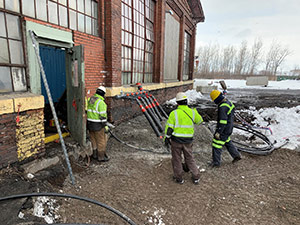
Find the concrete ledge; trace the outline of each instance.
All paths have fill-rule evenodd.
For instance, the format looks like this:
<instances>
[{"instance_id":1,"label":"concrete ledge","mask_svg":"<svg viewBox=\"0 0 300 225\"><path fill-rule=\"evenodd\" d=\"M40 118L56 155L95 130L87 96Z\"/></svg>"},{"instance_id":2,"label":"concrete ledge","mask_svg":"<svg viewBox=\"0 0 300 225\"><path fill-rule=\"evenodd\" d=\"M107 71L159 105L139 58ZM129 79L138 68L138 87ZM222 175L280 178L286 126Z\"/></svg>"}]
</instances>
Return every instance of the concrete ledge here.
<instances>
[{"instance_id":1,"label":"concrete ledge","mask_svg":"<svg viewBox=\"0 0 300 225\"><path fill-rule=\"evenodd\" d=\"M193 84L193 80L188 80L190 81L169 82L163 83L142 84L144 90L154 90L167 88L181 86L191 84ZM112 97L118 95L122 92L137 92L137 86L123 86L119 87L109 87L105 90L107 90L106 97Z\"/></svg>"},{"instance_id":2,"label":"concrete ledge","mask_svg":"<svg viewBox=\"0 0 300 225\"><path fill-rule=\"evenodd\" d=\"M35 94L26 92L27 93L17 93L7 94L0 97L0 115L5 114L12 113L20 111L20 112L29 110L33 109L37 109L44 108L44 96Z\"/></svg>"}]
</instances>

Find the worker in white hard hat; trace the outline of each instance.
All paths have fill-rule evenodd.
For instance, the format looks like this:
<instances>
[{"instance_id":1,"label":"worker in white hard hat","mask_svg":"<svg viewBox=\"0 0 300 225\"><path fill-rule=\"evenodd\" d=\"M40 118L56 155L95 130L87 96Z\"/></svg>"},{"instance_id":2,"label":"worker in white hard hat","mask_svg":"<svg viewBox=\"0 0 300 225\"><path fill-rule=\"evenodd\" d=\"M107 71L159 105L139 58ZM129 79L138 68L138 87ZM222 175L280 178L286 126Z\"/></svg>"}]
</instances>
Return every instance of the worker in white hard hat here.
<instances>
[{"instance_id":1,"label":"worker in white hard hat","mask_svg":"<svg viewBox=\"0 0 300 225\"><path fill-rule=\"evenodd\" d=\"M173 110L170 114L166 123L164 140L166 146L171 145L172 163L174 176L173 177L176 182L180 184L184 183L183 175L183 171L191 171L192 175L192 180L194 184L199 184L200 174L195 161L192 151L192 145L194 133L194 124L198 125L203 122L202 116L198 113L196 109L192 109L188 107L188 100L186 94L180 91L176 96L177 109ZM183 152L185 164L182 163L182 152Z\"/></svg>"},{"instance_id":2,"label":"worker in white hard hat","mask_svg":"<svg viewBox=\"0 0 300 225\"><path fill-rule=\"evenodd\" d=\"M106 153L107 137L106 133L108 132L107 119L107 106L104 100L106 89L104 86L99 86L97 89L95 94L89 99L87 109L87 128L89 131L91 141L93 150L93 154L92 157L100 162L106 162L110 160Z\"/></svg>"}]
</instances>

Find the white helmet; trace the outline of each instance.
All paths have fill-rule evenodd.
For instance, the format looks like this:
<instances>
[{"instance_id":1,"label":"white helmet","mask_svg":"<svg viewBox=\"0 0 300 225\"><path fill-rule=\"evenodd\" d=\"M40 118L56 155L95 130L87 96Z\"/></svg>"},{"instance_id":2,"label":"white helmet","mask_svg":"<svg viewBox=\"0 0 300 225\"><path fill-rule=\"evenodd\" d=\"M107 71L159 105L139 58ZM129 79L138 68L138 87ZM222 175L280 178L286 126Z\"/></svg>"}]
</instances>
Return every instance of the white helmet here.
<instances>
[{"instance_id":1,"label":"white helmet","mask_svg":"<svg viewBox=\"0 0 300 225\"><path fill-rule=\"evenodd\" d=\"M185 93L181 92L179 92L178 94L177 92L176 98L176 102L181 101L187 99L187 97Z\"/></svg>"},{"instance_id":2,"label":"white helmet","mask_svg":"<svg viewBox=\"0 0 300 225\"><path fill-rule=\"evenodd\" d=\"M100 86L96 89L101 90L105 93L106 93L106 88L104 86Z\"/></svg>"}]
</instances>

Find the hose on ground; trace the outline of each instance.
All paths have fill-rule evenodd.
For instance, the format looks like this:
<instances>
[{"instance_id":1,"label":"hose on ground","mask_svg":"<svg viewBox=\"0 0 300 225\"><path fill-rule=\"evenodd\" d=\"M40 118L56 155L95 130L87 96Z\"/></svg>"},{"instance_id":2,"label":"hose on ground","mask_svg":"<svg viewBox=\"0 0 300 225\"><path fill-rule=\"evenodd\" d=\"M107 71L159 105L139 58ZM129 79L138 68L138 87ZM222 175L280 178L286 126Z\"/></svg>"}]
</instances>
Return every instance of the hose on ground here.
<instances>
[{"instance_id":1,"label":"hose on ground","mask_svg":"<svg viewBox=\"0 0 300 225\"><path fill-rule=\"evenodd\" d=\"M21 194L8 196L4 197L0 197L0 202L3 201L16 199L30 197L48 196L57 197L71 198L75 199L88 202L102 207L112 212L120 217L124 220L129 224L133 225L137 225L131 219L124 214L117 210L103 203L99 202L95 200L84 197L82 197L70 194L50 193L29 193L27 194Z\"/></svg>"},{"instance_id":2,"label":"hose on ground","mask_svg":"<svg viewBox=\"0 0 300 225\"><path fill-rule=\"evenodd\" d=\"M142 151L149 152L157 154L169 154L171 153L166 150L166 152L157 152L151 149L148 149L139 147L129 144L126 142L122 140L118 137L110 130L109 131L109 132L113 138L114 138L119 142L131 148L138 149L136 150Z\"/></svg>"}]
</instances>

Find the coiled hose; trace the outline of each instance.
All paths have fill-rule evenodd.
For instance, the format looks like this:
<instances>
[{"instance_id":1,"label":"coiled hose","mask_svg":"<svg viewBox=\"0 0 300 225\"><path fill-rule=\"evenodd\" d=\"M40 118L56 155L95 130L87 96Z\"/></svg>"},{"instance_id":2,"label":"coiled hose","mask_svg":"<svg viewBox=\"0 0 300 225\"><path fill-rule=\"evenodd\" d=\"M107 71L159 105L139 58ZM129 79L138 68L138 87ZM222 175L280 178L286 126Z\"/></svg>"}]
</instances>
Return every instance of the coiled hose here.
<instances>
[{"instance_id":1,"label":"coiled hose","mask_svg":"<svg viewBox=\"0 0 300 225\"><path fill-rule=\"evenodd\" d=\"M0 197L0 202L3 201L16 199L30 197L47 196L60 197L71 198L79 200L88 202L102 207L112 212L120 217L124 220L129 224L134 225L136 225L131 219L119 211L105 204L92 199L87 198L69 194L51 193L30 193L28 194L21 194L3 197Z\"/></svg>"}]
</instances>

